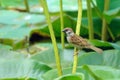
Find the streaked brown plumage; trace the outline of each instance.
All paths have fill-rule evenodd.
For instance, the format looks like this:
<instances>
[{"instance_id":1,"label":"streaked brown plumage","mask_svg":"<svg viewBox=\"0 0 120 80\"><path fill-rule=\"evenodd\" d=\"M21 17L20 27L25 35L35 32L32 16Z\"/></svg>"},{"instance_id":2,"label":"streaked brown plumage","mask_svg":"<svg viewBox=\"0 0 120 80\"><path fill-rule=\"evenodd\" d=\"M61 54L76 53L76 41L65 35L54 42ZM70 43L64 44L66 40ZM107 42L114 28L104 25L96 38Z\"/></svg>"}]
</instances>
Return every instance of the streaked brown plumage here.
<instances>
[{"instance_id":1,"label":"streaked brown plumage","mask_svg":"<svg viewBox=\"0 0 120 80\"><path fill-rule=\"evenodd\" d=\"M98 53L102 53L103 51L103 50L94 46L90 44L89 44L87 40L75 34L71 28L66 28L62 31L65 32L67 35L67 41L76 47L81 49L84 48L91 49L97 52Z\"/></svg>"}]
</instances>

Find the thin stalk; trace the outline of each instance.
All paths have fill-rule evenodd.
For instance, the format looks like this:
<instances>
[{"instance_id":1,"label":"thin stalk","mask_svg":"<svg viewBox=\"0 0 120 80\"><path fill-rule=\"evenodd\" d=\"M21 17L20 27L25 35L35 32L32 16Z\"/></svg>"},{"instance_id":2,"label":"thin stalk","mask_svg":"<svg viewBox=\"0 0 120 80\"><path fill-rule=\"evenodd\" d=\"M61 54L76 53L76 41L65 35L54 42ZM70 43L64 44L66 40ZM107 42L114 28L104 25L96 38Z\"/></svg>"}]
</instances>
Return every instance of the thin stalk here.
<instances>
[{"instance_id":1,"label":"thin stalk","mask_svg":"<svg viewBox=\"0 0 120 80\"><path fill-rule=\"evenodd\" d=\"M77 23L76 30L76 34L79 35L81 27L82 13L82 0L78 0L78 14ZM74 59L72 73L75 74L76 73L78 61L78 55L74 55ZM74 54L78 54L78 51L75 47L74 50Z\"/></svg>"},{"instance_id":2,"label":"thin stalk","mask_svg":"<svg viewBox=\"0 0 120 80\"><path fill-rule=\"evenodd\" d=\"M48 11L48 7L46 1L47 0L40 0L42 4L43 8L46 18L47 24L48 22L48 27L49 29L52 42L54 49L55 56L57 68L58 70L58 75L61 76L62 75L62 71L61 67L59 54L58 47L56 41L56 40L53 29L52 24L50 18L50 16Z\"/></svg>"},{"instance_id":3,"label":"thin stalk","mask_svg":"<svg viewBox=\"0 0 120 80\"><path fill-rule=\"evenodd\" d=\"M103 21L102 24L102 40L105 41L106 41L107 37L107 25L105 19L101 20Z\"/></svg>"},{"instance_id":4,"label":"thin stalk","mask_svg":"<svg viewBox=\"0 0 120 80\"><path fill-rule=\"evenodd\" d=\"M76 47L74 49L74 56L73 65L72 74L75 74L77 69L78 61L78 54L77 56L78 52L78 51Z\"/></svg>"},{"instance_id":5,"label":"thin stalk","mask_svg":"<svg viewBox=\"0 0 120 80\"><path fill-rule=\"evenodd\" d=\"M30 12L28 1L29 0L24 0L24 2L27 12Z\"/></svg>"},{"instance_id":6,"label":"thin stalk","mask_svg":"<svg viewBox=\"0 0 120 80\"><path fill-rule=\"evenodd\" d=\"M61 30L63 30L64 26L63 12L62 1L62 0L60 0L60 18L61 26ZM64 50L65 45L64 44L64 33L61 32L61 39L62 47Z\"/></svg>"},{"instance_id":7,"label":"thin stalk","mask_svg":"<svg viewBox=\"0 0 120 80\"><path fill-rule=\"evenodd\" d=\"M99 17L102 19L103 17L102 13L100 11L95 5L93 1L94 0L91 0L92 4L94 7ZM108 26L107 29L113 41L114 39L115 41L115 38L112 32Z\"/></svg>"},{"instance_id":8,"label":"thin stalk","mask_svg":"<svg viewBox=\"0 0 120 80\"><path fill-rule=\"evenodd\" d=\"M2 7L2 1L0 0L0 7Z\"/></svg>"},{"instance_id":9,"label":"thin stalk","mask_svg":"<svg viewBox=\"0 0 120 80\"><path fill-rule=\"evenodd\" d=\"M89 35L89 39L94 39L93 24L92 15L91 3L90 0L87 0L87 11L88 19L88 23Z\"/></svg>"},{"instance_id":10,"label":"thin stalk","mask_svg":"<svg viewBox=\"0 0 120 80\"><path fill-rule=\"evenodd\" d=\"M93 1L94 0L89 0L91 1L94 8L98 16L102 19L103 17L102 13L98 8Z\"/></svg>"},{"instance_id":11,"label":"thin stalk","mask_svg":"<svg viewBox=\"0 0 120 80\"><path fill-rule=\"evenodd\" d=\"M110 28L108 26L107 29L113 41L114 39L115 41L115 38Z\"/></svg>"},{"instance_id":12,"label":"thin stalk","mask_svg":"<svg viewBox=\"0 0 120 80\"><path fill-rule=\"evenodd\" d=\"M102 27L102 40L105 41L106 41L107 37L107 24L105 18L103 18ZM109 7L109 0L104 0L105 2L104 7L104 11L107 11Z\"/></svg>"}]
</instances>

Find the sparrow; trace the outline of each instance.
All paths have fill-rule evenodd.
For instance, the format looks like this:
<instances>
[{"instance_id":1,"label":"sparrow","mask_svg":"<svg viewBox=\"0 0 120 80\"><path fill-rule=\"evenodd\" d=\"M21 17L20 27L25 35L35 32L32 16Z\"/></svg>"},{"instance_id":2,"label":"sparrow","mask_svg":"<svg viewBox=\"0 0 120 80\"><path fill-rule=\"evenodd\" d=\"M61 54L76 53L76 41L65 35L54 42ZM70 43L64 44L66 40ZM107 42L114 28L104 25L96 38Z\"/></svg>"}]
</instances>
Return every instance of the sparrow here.
<instances>
[{"instance_id":1,"label":"sparrow","mask_svg":"<svg viewBox=\"0 0 120 80\"><path fill-rule=\"evenodd\" d=\"M67 36L66 37L68 42L79 49L84 49L82 48L91 49L97 52L98 53L102 53L103 51L103 50L92 45L85 39L80 36L79 36L73 32L74 31L70 28L65 28L61 31L64 32Z\"/></svg>"}]
</instances>

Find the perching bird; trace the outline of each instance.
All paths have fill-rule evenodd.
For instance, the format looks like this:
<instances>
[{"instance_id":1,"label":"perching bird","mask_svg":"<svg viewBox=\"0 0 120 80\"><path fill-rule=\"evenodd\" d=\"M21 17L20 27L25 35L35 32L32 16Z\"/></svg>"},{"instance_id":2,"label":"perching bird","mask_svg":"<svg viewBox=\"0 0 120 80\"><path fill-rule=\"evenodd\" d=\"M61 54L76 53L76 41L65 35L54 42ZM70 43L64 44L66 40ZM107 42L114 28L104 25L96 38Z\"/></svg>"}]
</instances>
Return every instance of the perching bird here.
<instances>
[{"instance_id":1,"label":"perching bird","mask_svg":"<svg viewBox=\"0 0 120 80\"><path fill-rule=\"evenodd\" d=\"M74 46L80 49L87 48L87 49L91 49L97 52L98 53L102 53L103 51L103 50L92 45L88 43L88 41L80 36L76 35L71 28L64 28L66 29L62 30L65 34L66 33L67 36L66 37L68 42L72 44Z\"/></svg>"}]
</instances>

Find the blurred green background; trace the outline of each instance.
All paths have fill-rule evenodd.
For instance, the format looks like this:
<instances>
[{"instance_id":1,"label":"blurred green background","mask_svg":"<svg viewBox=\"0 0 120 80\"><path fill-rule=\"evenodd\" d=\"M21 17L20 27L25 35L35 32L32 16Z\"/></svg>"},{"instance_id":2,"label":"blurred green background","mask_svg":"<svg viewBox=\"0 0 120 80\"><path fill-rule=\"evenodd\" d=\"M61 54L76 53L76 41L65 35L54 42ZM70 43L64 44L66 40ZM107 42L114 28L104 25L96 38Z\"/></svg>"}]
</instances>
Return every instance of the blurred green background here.
<instances>
[{"instance_id":1,"label":"blurred green background","mask_svg":"<svg viewBox=\"0 0 120 80\"><path fill-rule=\"evenodd\" d=\"M57 72L55 60L54 56L54 52L50 37L48 26L46 22L46 18L43 12L43 9L41 5L40 0L27 0L27 3L29 7L28 10L25 3L26 0L0 0L0 80L119 80L120 78L120 69L119 71L120 65L120 29L120 5L119 7L120 0L109 0L109 9L106 11L104 11L104 1L106 0L91 0L92 10L92 17L93 23L95 40L89 40L90 43L104 50L103 54L97 54L97 53L90 50L83 50L79 52L77 74L71 74L71 72L73 61L73 48L68 45L66 45L66 49L62 49L60 40L61 36L60 13L60 6L59 0L46 0L47 2L55 36L57 40L60 56L63 72L64 75L60 77L57 76ZM75 30L77 19L77 13L78 7L77 0L63 0L64 20L64 26L73 28ZM83 37L88 39L89 34L88 31L87 5L86 0L82 0L83 11L80 35ZM102 23L103 17L106 21L107 25L107 32L106 41L101 40L102 32L101 34L102 27ZM66 38L65 40L66 44L69 44L66 42ZM95 6L92 5L94 4Z\"/></svg>"}]
</instances>

